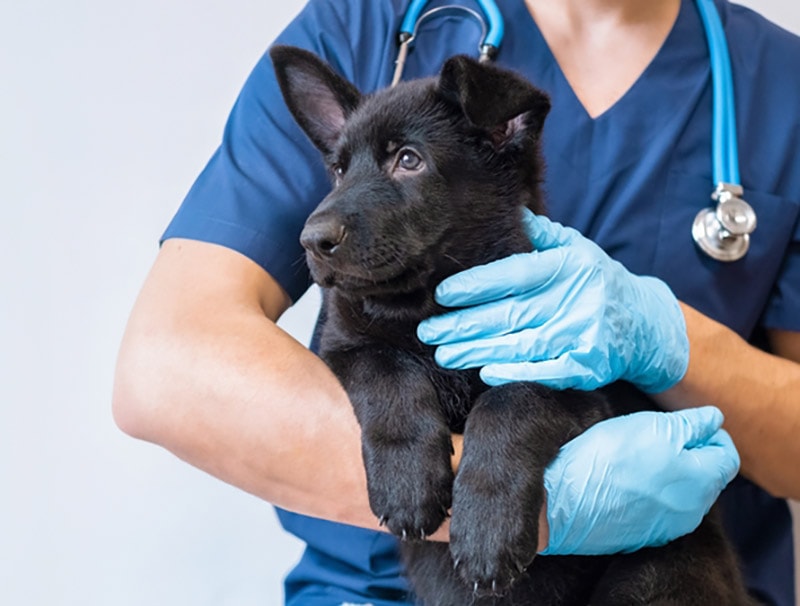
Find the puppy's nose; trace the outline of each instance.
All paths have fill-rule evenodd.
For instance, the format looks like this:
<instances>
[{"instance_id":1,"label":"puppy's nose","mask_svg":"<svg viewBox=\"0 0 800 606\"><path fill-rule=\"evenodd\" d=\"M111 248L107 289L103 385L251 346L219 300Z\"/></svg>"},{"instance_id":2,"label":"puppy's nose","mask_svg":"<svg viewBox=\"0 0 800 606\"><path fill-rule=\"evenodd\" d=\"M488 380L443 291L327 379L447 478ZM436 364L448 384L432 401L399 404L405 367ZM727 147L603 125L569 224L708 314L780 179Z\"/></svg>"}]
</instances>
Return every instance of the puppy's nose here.
<instances>
[{"instance_id":1,"label":"puppy's nose","mask_svg":"<svg viewBox=\"0 0 800 606\"><path fill-rule=\"evenodd\" d=\"M328 257L333 255L346 236L346 229L344 225L334 220L312 221L306 223L301 233L300 242L305 249L320 257Z\"/></svg>"}]
</instances>

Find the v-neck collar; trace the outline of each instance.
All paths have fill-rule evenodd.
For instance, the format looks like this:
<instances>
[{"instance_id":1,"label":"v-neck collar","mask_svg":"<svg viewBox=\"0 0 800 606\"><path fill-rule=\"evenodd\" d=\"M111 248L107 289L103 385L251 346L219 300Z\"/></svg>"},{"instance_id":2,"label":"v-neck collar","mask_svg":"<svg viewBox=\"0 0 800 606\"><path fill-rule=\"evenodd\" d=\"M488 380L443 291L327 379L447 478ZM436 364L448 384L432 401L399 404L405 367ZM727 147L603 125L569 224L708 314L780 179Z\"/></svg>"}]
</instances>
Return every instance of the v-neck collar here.
<instances>
[{"instance_id":1,"label":"v-neck collar","mask_svg":"<svg viewBox=\"0 0 800 606\"><path fill-rule=\"evenodd\" d=\"M521 64L529 63L533 68L534 82L558 97L555 102L570 105L570 113L587 121L597 123L613 118L615 114L626 112L628 108L633 109L640 109L642 101L640 93L642 89L648 91L653 80L661 79L665 72L673 72L677 61L679 62L684 51L680 47L694 21L698 20L692 0L682 0L677 17L663 43L650 62L629 87L612 105L593 118L578 97L562 70L556 58L538 26L522 0L513 0L505 10L515 24L515 33L521 40L515 47L521 46L527 49L528 54L535 54ZM519 63L519 48L517 48L517 62Z\"/></svg>"}]
</instances>

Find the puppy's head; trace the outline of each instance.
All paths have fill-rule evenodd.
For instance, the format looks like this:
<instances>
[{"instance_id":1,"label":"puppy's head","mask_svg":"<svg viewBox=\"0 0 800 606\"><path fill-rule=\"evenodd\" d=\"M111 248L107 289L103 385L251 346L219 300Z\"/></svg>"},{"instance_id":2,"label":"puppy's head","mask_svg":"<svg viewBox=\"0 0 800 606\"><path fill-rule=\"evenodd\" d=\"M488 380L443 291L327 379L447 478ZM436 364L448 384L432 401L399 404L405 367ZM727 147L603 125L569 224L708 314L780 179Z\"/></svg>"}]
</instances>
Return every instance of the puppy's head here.
<instances>
[{"instance_id":1,"label":"puppy's head","mask_svg":"<svg viewBox=\"0 0 800 606\"><path fill-rule=\"evenodd\" d=\"M309 217L301 235L312 277L318 284L361 296L409 293L430 286L455 271L510 253L508 240L518 236L521 206L541 211L538 185L541 172L538 140L550 103L545 95L516 74L460 56L446 61L439 77L405 82L367 97L310 52L291 47L275 46L270 51L283 96L294 118L323 154L334 188Z\"/></svg>"}]
</instances>

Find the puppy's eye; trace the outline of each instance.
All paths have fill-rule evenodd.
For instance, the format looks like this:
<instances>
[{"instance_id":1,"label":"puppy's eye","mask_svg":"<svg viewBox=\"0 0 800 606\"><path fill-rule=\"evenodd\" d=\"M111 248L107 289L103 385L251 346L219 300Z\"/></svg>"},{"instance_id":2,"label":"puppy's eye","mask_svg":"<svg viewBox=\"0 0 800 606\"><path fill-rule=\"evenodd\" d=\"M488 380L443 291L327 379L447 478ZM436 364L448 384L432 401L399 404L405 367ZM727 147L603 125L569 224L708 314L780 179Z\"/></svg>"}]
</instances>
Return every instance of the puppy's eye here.
<instances>
[{"instance_id":1,"label":"puppy's eye","mask_svg":"<svg viewBox=\"0 0 800 606\"><path fill-rule=\"evenodd\" d=\"M419 154L410 149L404 149L399 152L397 166L402 169L408 171L415 171L420 170L423 166L423 160Z\"/></svg>"}]
</instances>

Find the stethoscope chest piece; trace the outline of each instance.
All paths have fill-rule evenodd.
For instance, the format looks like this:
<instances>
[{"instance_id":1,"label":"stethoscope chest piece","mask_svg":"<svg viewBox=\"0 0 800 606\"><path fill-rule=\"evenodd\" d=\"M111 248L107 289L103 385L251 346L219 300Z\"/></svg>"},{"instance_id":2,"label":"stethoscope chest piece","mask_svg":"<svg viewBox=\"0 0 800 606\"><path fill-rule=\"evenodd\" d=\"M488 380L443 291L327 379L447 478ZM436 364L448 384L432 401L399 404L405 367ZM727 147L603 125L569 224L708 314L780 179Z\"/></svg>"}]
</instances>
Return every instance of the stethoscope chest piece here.
<instances>
[{"instance_id":1,"label":"stethoscope chest piece","mask_svg":"<svg viewBox=\"0 0 800 606\"><path fill-rule=\"evenodd\" d=\"M756 229L756 215L751 206L741 198L743 191L740 186L720 182L711 197L717 201L716 208L704 208L695 217L692 229L692 237L699 247L712 258L719 261L730 262L741 259L748 252L750 240L749 235Z\"/></svg>"}]
</instances>

